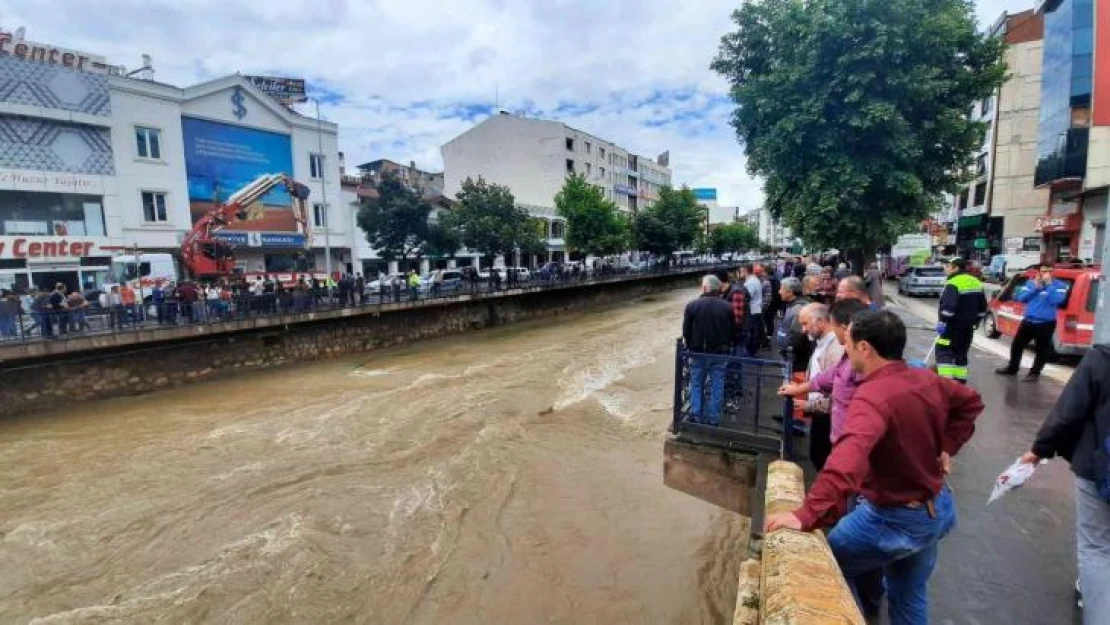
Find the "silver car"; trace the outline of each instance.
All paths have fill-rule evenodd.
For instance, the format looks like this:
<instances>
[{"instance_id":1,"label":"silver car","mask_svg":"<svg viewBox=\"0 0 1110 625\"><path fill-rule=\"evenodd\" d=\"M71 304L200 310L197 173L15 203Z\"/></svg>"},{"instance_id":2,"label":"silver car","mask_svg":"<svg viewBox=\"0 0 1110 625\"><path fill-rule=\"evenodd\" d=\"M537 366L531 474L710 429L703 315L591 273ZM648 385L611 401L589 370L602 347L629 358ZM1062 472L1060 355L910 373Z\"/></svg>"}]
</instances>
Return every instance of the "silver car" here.
<instances>
[{"instance_id":1,"label":"silver car","mask_svg":"<svg viewBox=\"0 0 1110 625\"><path fill-rule=\"evenodd\" d=\"M899 278L898 289L899 294L903 294L911 296L926 296L939 297L945 288L947 277L943 266L925 266L911 267Z\"/></svg>"}]
</instances>

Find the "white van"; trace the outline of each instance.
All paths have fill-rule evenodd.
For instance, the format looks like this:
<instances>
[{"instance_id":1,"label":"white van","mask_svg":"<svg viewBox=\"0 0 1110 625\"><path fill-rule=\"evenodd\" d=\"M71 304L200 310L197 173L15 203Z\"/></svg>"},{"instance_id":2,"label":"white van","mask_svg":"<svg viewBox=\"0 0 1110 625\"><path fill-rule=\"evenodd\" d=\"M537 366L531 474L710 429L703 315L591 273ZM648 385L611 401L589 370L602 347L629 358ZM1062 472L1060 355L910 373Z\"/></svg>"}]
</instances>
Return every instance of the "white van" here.
<instances>
[{"instance_id":1,"label":"white van","mask_svg":"<svg viewBox=\"0 0 1110 625\"><path fill-rule=\"evenodd\" d=\"M108 280L104 286L106 290L114 286L126 283L134 289L148 291L157 286L164 286L172 282L177 282L179 277L177 261L172 254L164 253L153 253L134 255L121 255L113 257L111 263L111 272Z\"/></svg>"}]
</instances>

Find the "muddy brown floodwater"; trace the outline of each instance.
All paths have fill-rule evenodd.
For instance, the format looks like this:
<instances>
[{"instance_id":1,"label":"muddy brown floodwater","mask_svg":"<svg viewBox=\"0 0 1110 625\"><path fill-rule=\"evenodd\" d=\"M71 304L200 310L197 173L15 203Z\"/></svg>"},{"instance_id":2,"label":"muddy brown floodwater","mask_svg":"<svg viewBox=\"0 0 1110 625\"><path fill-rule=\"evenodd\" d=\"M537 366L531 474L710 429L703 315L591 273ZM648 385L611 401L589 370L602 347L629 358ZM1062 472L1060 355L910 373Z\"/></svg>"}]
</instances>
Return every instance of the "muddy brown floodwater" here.
<instances>
[{"instance_id":1,"label":"muddy brown floodwater","mask_svg":"<svg viewBox=\"0 0 1110 625\"><path fill-rule=\"evenodd\" d=\"M83 623L730 623L738 561L748 528L742 519L662 486L662 440L670 415L673 340L680 328L682 305L694 292L680 291L592 313L543 320L324 363L265 371L140 397L63 406L54 411L0 423L0 623Z\"/></svg>"}]
</instances>

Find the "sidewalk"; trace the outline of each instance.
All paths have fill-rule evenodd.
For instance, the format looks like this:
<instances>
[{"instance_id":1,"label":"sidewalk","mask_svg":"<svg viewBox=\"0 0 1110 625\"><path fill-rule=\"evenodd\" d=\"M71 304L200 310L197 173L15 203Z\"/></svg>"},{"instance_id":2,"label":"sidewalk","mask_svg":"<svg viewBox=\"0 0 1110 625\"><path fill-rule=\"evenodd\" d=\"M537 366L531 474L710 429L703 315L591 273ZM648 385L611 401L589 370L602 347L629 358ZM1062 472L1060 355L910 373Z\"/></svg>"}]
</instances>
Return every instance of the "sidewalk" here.
<instances>
[{"instance_id":1,"label":"sidewalk","mask_svg":"<svg viewBox=\"0 0 1110 625\"><path fill-rule=\"evenodd\" d=\"M941 544L939 562L930 584L930 622L946 625L977 625L1011 623L1026 625L1064 625L1080 622L1073 598L1073 586L1076 579L1073 486L1071 474L1065 461L1053 461L1039 469L1030 483L987 508L985 504L996 476L1024 451L1028 449L1042 421L1063 388L1048 378L1032 384L992 373L999 360L992 354L971 350L971 385L980 391L987 407L977 422L976 434L954 460L954 470L948 481L957 499L958 526ZM932 330L935 310L917 314L927 303L910 300L912 308L895 299L889 309L903 316L910 328L907 358L922 357L935 337Z\"/></svg>"},{"instance_id":2,"label":"sidewalk","mask_svg":"<svg viewBox=\"0 0 1110 625\"><path fill-rule=\"evenodd\" d=\"M937 319L937 299L920 299L898 295L896 283L888 282L884 285L884 292L888 300L909 312L931 328L935 327ZM1010 352L1010 338L989 339L977 330L973 342L974 347L994 357L992 369L1004 365L1008 361ZM1054 364L1047 364L1042 373L1042 377L1064 384L1070 379L1073 369L1068 367ZM1027 352L1022 359L1022 369L1027 370L1033 363L1033 353Z\"/></svg>"}]
</instances>

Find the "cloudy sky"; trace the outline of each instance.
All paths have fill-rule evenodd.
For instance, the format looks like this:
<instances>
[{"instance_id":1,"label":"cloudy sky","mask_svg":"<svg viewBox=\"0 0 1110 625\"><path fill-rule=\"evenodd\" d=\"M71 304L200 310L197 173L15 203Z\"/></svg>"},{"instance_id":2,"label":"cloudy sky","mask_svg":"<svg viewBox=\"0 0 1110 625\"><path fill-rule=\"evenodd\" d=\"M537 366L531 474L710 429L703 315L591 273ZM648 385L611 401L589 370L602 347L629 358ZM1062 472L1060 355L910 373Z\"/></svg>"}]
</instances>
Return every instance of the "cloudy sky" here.
<instances>
[{"instance_id":1,"label":"cloudy sky","mask_svg":"<svg viewBox=\"0 0 1110 625\"><path fill-rule=\"evenodd\" d=\"M732 26L729 16L740 0L698 0L688 3L660 0L585 2L578 0L196 0L53 0L49 2L18 0L0 9L0 28L27 27L27 39L104 55L112 63L137 68L141 52L152 54L157 80L183 86L235 72L305 77L323 102L322 117L340 124L340 143L351 165L383 157L435 170L442 168L439 146L491 113L494 107L562 121L649 157L670 149L675 184L718 187L722 204L751 208L761 205L760 184L746 176L742 152L727 121L731 108L723 80L708 69L719 39ZM980 26L990 25L1004 10L1015 12L1030 8L1035 0L977 0Z\"/></svg>"}]
</instances>

